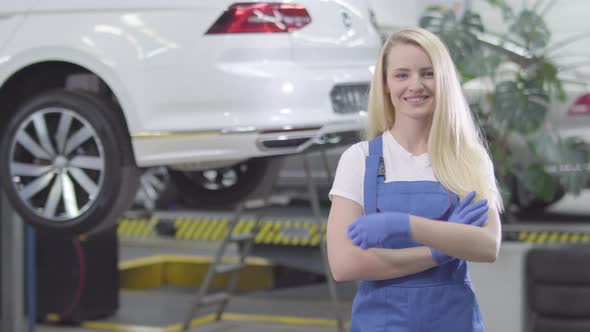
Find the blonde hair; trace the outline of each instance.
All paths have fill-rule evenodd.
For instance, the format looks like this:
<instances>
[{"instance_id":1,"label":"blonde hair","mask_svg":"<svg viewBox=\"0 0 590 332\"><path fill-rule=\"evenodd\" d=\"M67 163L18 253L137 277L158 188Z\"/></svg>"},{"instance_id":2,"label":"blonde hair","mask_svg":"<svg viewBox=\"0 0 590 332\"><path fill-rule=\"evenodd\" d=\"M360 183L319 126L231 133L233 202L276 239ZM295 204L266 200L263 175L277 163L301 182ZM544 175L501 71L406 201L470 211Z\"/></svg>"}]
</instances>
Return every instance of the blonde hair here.
<instances>
[{"instance_id":1,"label":"blonde hair","mask_svg":"<svg viewBox=\"0 0 590 332\"><path fill-rule=\"evenodd\" d=\"M395 110L389 95L385 89L386 83L387 56L395 44L411 44L419 46L428 54L433 65L435 80L435 106L428 144L428 151L435 177L447 188L462 197L474 190L477 194L476 200L487 199L490 207L495 207L500 213L503 209L503 203L493 171L493 165L477 125L476 125L467 102L463 94L458 73L447 48L438 37L426 30L419 28L405 28L391 35L382 47L374 72L369 94L369 127L367 133L372 139L393 127L395 120Z\"/></svg>"}]
</instances>

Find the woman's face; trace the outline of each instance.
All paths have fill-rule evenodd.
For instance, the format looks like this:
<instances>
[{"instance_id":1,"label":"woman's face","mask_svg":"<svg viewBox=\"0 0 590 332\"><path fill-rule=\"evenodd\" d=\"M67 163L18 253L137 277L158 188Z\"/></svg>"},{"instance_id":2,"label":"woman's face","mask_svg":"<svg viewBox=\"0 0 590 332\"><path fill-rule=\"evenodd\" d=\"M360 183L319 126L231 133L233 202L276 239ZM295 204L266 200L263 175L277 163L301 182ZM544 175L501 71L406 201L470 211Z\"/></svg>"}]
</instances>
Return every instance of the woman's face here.
<instances>
[{"instance_id":1,"label":"woman's face","mask_svg":"<svg viewBox=\"0 0 590 332\"><path fill-rule=\"evenodd\" d=\"M387 56L386 81L386 90L390 95L396 114L396 118L407 117L414 119L427 119L431 117L434 111L435 105L435 82L432 62L427 54L421 47L411 44L406 44L400 43L393 46Z\"/></svg>"}]
</instances>

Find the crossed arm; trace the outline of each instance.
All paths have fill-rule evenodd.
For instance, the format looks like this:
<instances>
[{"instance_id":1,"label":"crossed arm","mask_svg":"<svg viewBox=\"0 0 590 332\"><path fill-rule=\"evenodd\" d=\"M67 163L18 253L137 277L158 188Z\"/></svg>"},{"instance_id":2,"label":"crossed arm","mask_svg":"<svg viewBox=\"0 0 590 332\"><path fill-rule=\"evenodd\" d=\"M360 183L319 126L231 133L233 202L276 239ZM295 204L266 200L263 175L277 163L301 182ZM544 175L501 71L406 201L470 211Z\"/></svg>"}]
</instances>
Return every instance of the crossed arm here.
<instances>
[{"instance_id":1,"label":"crossed arm","mask_svg":"<svg viewBox=\"0 0 590 332\"><path fill-rule=\"evenodd\" d=\"M499 250L501 239L500 223L497 211L490 207L486 224L481 227L432 220L411 215L410 224L412 240L424 244L424 246L404 249L372 249L364 250L352 244L347 234L347 227L363 214L363 209L359 204L351 200L338 196L334 196L328 222L327 237L328 257L332 274L336 281L361 280L376 280L396 278L417 273L431 268L437 265L432 255L431 247L451 256L465 260L481 262L494 262Z\"/></svg>"}]
</instances>

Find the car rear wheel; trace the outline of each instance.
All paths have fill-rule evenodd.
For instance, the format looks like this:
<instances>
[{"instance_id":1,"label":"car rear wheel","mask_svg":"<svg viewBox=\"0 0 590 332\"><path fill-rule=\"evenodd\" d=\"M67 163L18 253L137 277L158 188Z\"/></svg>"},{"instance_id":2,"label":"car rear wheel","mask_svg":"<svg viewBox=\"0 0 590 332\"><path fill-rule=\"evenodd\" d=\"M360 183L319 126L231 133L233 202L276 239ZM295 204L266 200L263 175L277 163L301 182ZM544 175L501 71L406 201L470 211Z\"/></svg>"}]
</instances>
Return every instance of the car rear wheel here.
<instances>
[{"instance_id":1,"label":"car rear wheel","mask_svg":"<svg viewBox=\"0 0 590 332\"><path fill-rule=\"evenodd\" d=\"M79 234L104 229L115 223L120 215L131 203L137 189L137 173L127 131L115 112L114 105L105 100L85 92L55 90L31 98L19 107L3 130L0 152L0 181L14 209L22 216L24 221L45 230Z\"/></svg>"},{"instance_id":2,"label":"car rear wheel","mask_svg":"<svg viewBox=\"0 0 590 332\"><path fill-rule=\"evenodd\" d=\"M275 161L271 159L258 158L248 160L228 167L199 171L170 171L172 181L176 186L182 202L189 207L204 208L220 208L229 207L241 201L262 187L269 185L275 171Z\"/></svg>"}]
</instances>

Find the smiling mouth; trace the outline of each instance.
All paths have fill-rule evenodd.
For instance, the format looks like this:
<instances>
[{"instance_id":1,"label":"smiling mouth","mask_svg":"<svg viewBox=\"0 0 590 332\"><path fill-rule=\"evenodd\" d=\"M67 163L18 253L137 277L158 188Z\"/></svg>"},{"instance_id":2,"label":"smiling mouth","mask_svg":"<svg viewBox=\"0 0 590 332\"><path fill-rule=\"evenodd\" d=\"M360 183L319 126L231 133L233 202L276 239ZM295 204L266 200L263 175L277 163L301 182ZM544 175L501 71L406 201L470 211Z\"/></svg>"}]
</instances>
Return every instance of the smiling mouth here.
<instances>
[{"instance_id":1,"label":"smiling mouth","mask_svg":"<svg viewBox=\"0 0 590 332\"><path fill-rule=\"evenodd\" d=\"M420 104L424 102L430 98L429 96L421 96L419 97L409 97L403 98L403 100L411 104Z\"/></svg>"}]
</instances>

